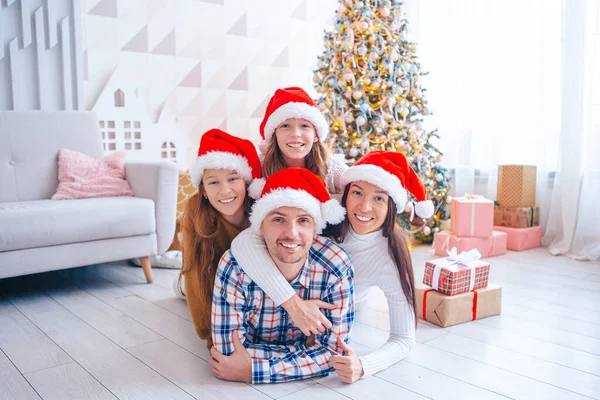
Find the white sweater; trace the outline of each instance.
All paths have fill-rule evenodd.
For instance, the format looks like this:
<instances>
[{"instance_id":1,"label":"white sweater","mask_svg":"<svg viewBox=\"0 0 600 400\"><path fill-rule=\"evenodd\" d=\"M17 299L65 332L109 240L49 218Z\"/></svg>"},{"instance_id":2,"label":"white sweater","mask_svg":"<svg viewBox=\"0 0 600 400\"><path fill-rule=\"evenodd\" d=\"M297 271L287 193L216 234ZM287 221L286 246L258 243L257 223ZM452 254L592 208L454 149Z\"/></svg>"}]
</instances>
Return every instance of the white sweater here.
<instances>
[{"instance_id":1,"label":"white sweater","mask_svg":"<svg viewBox=\"0 0 600 400\"><path fill-rule=\"evenodd\" d=\"M406 357L414 345L415 339L415 323L414 314L406 299L402 289L398 272L388 252L387 239L382 236L381 230L365 235L359 235L350 228L349 234L340 246L345 250L354 266L355 272L355 293L357 306L364 301L370 289L376 286L383 290L389 306L390 330L388 341L378 349L360 357L365 378L387 368ZM247 229L239 234L232 243L231 250L245 272L279 305L287 300L296 293L279 271L267 252L263 239L259 234Z\"/></svg>"}]
</instances>

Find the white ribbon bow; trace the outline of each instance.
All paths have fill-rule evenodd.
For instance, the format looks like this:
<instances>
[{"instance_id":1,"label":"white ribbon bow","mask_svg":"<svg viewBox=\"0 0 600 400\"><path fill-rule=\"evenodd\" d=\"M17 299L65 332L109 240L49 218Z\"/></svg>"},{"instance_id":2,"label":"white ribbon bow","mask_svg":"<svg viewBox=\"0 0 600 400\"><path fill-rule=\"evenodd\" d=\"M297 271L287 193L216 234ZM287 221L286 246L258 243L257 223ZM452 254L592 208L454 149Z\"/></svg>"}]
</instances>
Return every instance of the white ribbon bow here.
<instances>
[{"instance_id":1,"label":"white ribbon bow","mask_svg":"<svg viewBox=\"0 0 600 400\"><path fill-rule=\"evenodd\" d=\"M475 278L475 268L480 265L479 261L481 257L480 253L476 248L469 251L464 251L459 254L455 246L450 250L446 250L448 257L445 257L446 263L436 263L433 274L432 281L432 285L433 289L438 290L439 286L439 278L442 268L457 265L459 268L471 270L470 276L469 291L474 290Z\"/></svg>"}]
</instances>

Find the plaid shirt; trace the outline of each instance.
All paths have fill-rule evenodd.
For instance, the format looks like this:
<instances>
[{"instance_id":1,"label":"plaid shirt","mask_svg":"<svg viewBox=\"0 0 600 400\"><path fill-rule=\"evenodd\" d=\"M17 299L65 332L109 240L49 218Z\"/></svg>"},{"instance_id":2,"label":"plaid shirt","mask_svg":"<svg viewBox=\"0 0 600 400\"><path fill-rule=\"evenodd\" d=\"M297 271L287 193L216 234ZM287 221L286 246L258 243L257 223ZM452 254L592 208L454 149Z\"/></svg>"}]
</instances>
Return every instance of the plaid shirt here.
<instances>
[{"instance_id":1,"label":"plaid shirt","mask_svg":"<svg viewBox=\"0 0 600 400\"><path fill-rule=\"evenodd\" d=\"M333 324L332 328L316 336L314 345L306 347L307 337L294 324L284 308L279 306L246 275L229 250L220 260L214 285L212 311L212 333L214 348L226 356L233 352L232 331L237 330L243 344L252 358L252 383L273 383L291 381L330 374L334 368L328 364L330 356L343 353L336 340L339 335L347 344L354 319L354 300L353 267L346 253L329 239L317 235L313 243L306 263L296 278L290 283L301 299L319 299L339 306L333 310L323 310L324 314Z\"/></svg>"}]
</instances>

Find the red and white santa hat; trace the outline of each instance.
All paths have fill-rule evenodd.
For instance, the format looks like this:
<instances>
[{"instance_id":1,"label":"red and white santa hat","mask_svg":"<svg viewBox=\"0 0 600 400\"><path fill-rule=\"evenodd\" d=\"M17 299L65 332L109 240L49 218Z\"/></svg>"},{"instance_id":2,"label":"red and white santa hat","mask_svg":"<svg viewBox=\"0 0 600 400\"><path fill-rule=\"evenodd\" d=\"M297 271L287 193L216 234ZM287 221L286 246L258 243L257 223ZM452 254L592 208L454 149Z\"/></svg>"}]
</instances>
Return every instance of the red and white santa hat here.
<instances>
[{"instance_id":1,"label":"red and white santa hat","mask_svg":"<svg viewBox=\"0 0 600 400\"><path fill-rule=\"evenodd\" d=\"M201 182L204 170L209 169L223 169L236 171L247 183L251 183L255 179L262 177L262 170L260 161L255 146L251 141L233 136L219 129L211 129L203 134L201 138L198 153L198 157L190 171L191 180L194 187L198 188Z\"/></svg>"},{"instance_id":2,"label":"red and white santa hat","mask_svg":"<svg viewBox=\"0 0 600 400\"><path fill-rule=\"evenodd\" d=\"M404 154L390 151L371 151L363 157L351 167L346 170L342 176L342 185L344 186L355 181L364 181L372 184L388 192L400 213L404 210L408 200L407 194L407 190L416 197L417 202L415 209L416 214L423 218L428 218L432 216L434 212L434 207L432 202L427 199L427 192L425 187L413 169L409 164Z\"/></svg>"},{"instance_id":3,"label":"red and white santa hat","mask_svg":"<svg viewBox=\"0 0 600 400\"><path fill-rule=\"evenodd\" d=\"M260 151L265 151L277 127L285 120L295 118L308 120L314 125L318 138L322 142L326 139L329 133L329 125L313 100L302 88L296 87L287 87L289 88L277 89L275 93L271 98L267 106L264 118L260 126L260 133L263 140L259 145Z\"/></svg>"},{"instance_id":4,"label":"red and white santa hat","mask_svg":"<svg viewBox=\"0 0 600 400\"><path fill-rule=\"evenodd\" d=\"M344 220L345 210L337 200L331 198L322 179L307 169L303 168L286 168L270 176L266 179L257 179L250 185L248 192L251 197L257 199L252 208L250 218L251 228L258 231L265 217L272 211L281 207L294 207L307 211L315 220L316 234L320 234L327 224L337 224Z\"/></svg>"}]
</instances>

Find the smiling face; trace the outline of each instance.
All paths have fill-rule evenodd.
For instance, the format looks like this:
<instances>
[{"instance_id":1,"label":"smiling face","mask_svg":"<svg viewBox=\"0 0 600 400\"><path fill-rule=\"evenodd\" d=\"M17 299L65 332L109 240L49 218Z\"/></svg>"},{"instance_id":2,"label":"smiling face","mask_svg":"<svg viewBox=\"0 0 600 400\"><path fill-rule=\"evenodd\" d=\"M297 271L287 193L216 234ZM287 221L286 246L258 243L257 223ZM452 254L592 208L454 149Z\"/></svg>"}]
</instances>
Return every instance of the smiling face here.
<instances>
[{"instance_id":1,"label":"smiling face","mask_svg":"<svg viewBox=\"0 0 600 400\"><path fill-rule=\"evenodd\" d=\"M314 126L311 122L305 119L287 119L278 126L275 130L275 135L279 149L281 150L284 159L288 166L295 166L296 161L303 160L310 152L314 144L318 139Z\"/></svg>"},{"instance_id":2,"label":"smiling face","mask_svg":"<svg viewBox=\"0 0 600 400\"><path fill-rule=\"evenodd\" d=\"M315 234L315 222L313 218L309 213L302 209L293 207L280 207L270 212L263 220L260 228L260 232L264 239L269 253L272 258L284 276L290 280L296 276L306 260L309 251L312 245Z\"/></svg>"},{"instance_id":3,"label":"smiling face","mask_svg":"<svg viewBox=\"0 0 600 400\"><path fill-rule=\"evenodd\" d=\"M203 190L212 206L219 212L227 217L233 217L243 212L243 205L246 195L246 183L236 171L223 169L206 169L203 174L202 179Z\"/></svg>"},{"instance_id":4,"label":"smiling face","mask_svg":"<svg viewBox=\"0 0 600 400\"><path fill-rule=\"evenodd\" d=\"M356 181L351 183L346 201L347 217L354 231L359 234L365 234L377 231L382 228L384 222L388 211L388 202L391 201L387 192L372 184L364 181Z\"/></svg>"}]
</instances>

